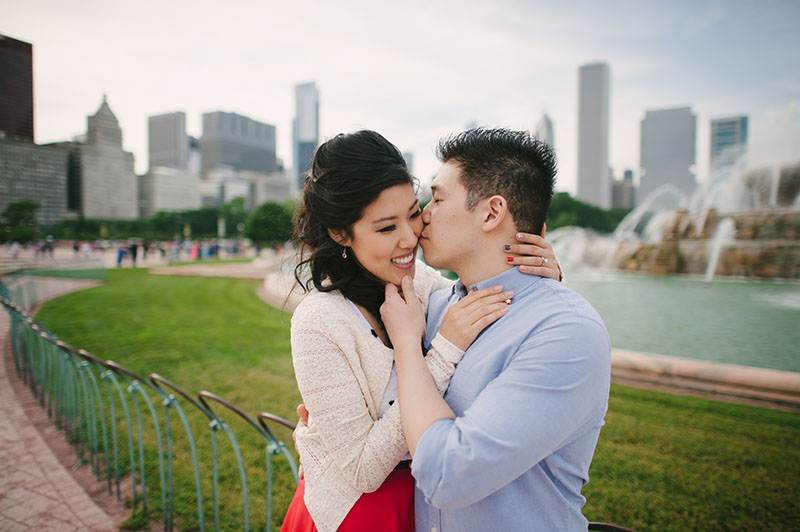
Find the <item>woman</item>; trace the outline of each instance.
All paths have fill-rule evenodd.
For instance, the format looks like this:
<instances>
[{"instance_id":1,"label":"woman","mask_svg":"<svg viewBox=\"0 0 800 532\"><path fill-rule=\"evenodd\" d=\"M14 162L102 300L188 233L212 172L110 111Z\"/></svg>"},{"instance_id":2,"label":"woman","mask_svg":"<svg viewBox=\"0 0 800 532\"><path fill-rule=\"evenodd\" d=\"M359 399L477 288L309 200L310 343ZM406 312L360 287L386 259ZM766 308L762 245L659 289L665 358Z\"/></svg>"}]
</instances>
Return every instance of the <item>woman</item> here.
<instances>
[{"instance_id":1,"label":"woman","mask_svg":"<svg viewBox=\"0 0 800 532\"><path fill-rule=\"evenodd\" d=\"M423 225L414 191L414 182L398 149L376 132L361 131L335 137L318 147L303 192L303 203L297 220L296 235L308 251L295 270L297 280L305 289L314 288L297 307L292 318L291 336L294 367L299 389L309 413L307 424L296 431L296 445L305 471L281 529L285 532L306 531L414 530L413 481L408 468L408 453L400 423L392 349L379 315L386 283L400 285L403 276L413 276L416 295L426 309L429 294L452 283L416 259L417 245ZM469 345L484 326L503 315L513 294L494 287L472 293L449 310L425 360L441 394L463 352L453 344ZM518 263L539 264L545 256L552 268L534 272L557 278L560 271L549 246L531 235L527 241L541 244L535 257L517 258Z\"/></svg>"}]
</instances>

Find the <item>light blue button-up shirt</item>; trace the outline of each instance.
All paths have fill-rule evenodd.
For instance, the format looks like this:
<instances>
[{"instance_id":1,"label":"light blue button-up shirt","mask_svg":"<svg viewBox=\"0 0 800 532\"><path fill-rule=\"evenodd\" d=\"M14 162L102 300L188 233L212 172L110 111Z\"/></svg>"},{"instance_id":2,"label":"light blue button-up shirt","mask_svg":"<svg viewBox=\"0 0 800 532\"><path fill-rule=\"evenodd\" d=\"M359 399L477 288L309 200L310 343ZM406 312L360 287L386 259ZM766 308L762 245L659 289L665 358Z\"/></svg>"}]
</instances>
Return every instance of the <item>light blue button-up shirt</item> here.
<instances>
[{"instance_id":1,"label":"light blue button-up shirt","mask_svg":"<svg viewBox=\"0 0 800 532\"><path fill-rule=\"evenodd\" d=\"M456 415L456 420L439 420L429 427L420 439L411 466L416 482L416 530L420 532L515 532L568 532L587 529L587 521L580 511L586 499L581 494L607 408L610 376L610 342L601 318L584 299L556 281L520 273L516 267L470 288L482 288L498 285L515 293L509 313L483 331L462 357L444 397ZM426 335L426 344L436 335L447 308L467 294L464 285L458 282L450 289L439 291L430 298Z\"/></svg>"}]
</instances>

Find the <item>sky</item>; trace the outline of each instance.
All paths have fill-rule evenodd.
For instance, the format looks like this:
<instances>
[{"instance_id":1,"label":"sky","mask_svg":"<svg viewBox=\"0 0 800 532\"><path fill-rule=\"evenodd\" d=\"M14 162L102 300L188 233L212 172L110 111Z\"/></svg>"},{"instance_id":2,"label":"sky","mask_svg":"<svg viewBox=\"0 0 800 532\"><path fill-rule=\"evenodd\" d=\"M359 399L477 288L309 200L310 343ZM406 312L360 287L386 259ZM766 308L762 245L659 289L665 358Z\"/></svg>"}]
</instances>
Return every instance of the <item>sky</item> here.
<instances>
[{"instance_id":1,"label":"sky","mask_svg":"<svg viewBox=\"0 0 800 532\"><path fill-rule=\"evenodd\" d=\"M559 163L558 190L576 191L578 66L596 61L608 62L611 74L610 164L616 178L629 168L638 176L641 121L647 110L689 106L697 116L697 177L707 179L709 119L744 114L750 116L750 159L753 164L800 162L800 0L660 1L426 1L386 2L355 0L289 2L229 0L223 3L179 0L116 2L93 0L0 0L0 33L34 44L35 141L42 143L69 139L86 131L86 116L95 113L105 94L122 127L124 148L135 155L137 173L147 171L147 116L184 110L189 135L201 136L201 113L220 110L236 112L278 127L278 157L292 167L291 123L294 113L294 84L314 80L320 92L320 137L363 128L374 129L414 157L414 173L427 182L439 169L434 150L438 139L472 124L533 130L545 111L553 122Z\"/></svg>"}]
</instances>

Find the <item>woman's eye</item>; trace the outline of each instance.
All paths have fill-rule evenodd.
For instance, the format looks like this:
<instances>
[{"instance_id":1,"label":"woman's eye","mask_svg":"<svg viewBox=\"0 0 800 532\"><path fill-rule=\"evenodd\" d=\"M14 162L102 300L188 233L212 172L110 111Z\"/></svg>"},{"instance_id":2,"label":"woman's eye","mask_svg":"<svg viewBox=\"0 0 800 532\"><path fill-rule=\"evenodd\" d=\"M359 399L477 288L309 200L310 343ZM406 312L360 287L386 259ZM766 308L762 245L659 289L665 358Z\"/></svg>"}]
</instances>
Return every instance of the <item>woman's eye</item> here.
<instances>
[{"instance_id":1,"label":"woman's eye","mask_svg":"<svg viewBox=\"0 0 800 532\"><path fill-rule=\"evenodd\" d=\"M418 209L415 213L411 215L412 220L413 219L418 217L422 214L422 210L420 209Z\"/></svg>"},{"instance_id":2,"label":"woman's eye","mask_svg":"<svg viewBox=\"0 0 800 532\"><path fill-rule=\"evenodd\" d=\"M382 228L377 231L382 232L389 232L393 231L396 227L395 225L391 225Z\"/></svg>"}]
</instances>

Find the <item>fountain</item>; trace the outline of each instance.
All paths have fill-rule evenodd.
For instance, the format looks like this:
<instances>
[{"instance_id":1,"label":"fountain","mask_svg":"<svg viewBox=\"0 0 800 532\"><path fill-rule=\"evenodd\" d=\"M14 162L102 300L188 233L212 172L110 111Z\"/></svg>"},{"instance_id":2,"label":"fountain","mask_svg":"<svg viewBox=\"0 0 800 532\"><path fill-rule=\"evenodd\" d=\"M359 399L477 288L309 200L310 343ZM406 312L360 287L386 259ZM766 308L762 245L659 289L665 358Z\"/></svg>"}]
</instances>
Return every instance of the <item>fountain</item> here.
<instances>
[{"instance_id":1,"label":"fountain","mask_svg":"<svg viewBox=\"0 0 800 532\"><path fill-rule=\"evenodd\" d=\"M656 189L621 221L613 235L600 235L584 229L565 227L547 233L561 261L568 270L586 266L603 269L636 271L654 274L690 274L705 275L710 281L715 274L751 277L800 279L800 165L782 167L747 168L742 154L737 158L715 168L710 178L699 186L690 198L673 185L664 185Z\"/></svg>"}]
</instances>

